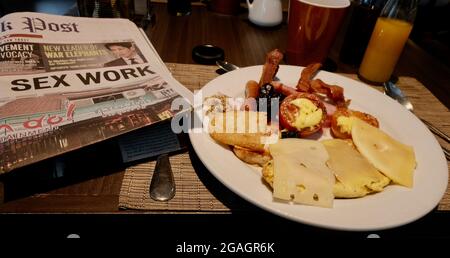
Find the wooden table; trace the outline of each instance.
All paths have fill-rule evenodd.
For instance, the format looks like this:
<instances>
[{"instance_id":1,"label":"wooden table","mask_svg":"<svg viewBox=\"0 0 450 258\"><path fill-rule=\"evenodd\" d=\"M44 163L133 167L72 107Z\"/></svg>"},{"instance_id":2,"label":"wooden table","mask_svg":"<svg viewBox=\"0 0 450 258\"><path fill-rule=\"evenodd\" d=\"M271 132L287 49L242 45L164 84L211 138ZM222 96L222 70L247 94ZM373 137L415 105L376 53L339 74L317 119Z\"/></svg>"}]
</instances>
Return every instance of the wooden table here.
<instances>
[{"instance_id":1,"label":"wooden table","mask_svg":"<svg viewBox=\"0 0 450 258\"><path fill-rule=\"evenodd\" d=\"M165 5L155 4L155 12L157 16L156 25L146 30L155 47L165 62L192 64L191 51L194 46L207 43L222 47L225 51L226 59L231 61L240 66L258 65L263 63L265 53L269 50L275 48L285 49L287 28L286 24L271 29L259 28L250 24L246 17L246 13L236 16L227 16L211 13L201 6L194 6L191 16L179 17L169 16L165 9ZM44 161L42 165L29 167L35 172L24 175L12 173L0 181L0 207L0 213L18 212L23 213L49 212L102 213L132 213L135 211L118 211L118 198L124 172L124 167L118 166L94 166L89 169L81 169L77 175L66 179L62 178L51 180L48 165ZM397 76L411 76L416 78L425 85L448 108L450 104L450 69L439 63L412 42L408 42L396 70ZM330 55L331 59L337 62L337 72L356 73L356 68L342 64L336 59L342 39L342 32ZM444 119L439 126L448 132L450 121ZM99 152L107 152L108 148L107 144L97 146ZM444 106L443 111L448 112Z\"/></svg>"},{"instance_id":2,"label":"wooden table","mask_svg":"<svg viewBox=\"0 0 450 258\"><path fill-rule=\"evenodd\" d=\"M196 45L205 44L217 45L225 50L225 59L239 66L247 66L263 64L265 57L265 53L272 49L278 48L284 52L287 42L287 23L275 28L260 28L253 25L248 21L245 8L240 15L231 17L209 12L200 7L194 8L191 16L173 17L166 14L165 5L155 5L156 19L156 26L147 31L157 51L165 62L193 64L192 55L192 50ZM450 68L445 66L429 55L413 42L409 40L406 45L394 73L398 76L409 76L414 77L422 83L446 106L450 109ZM339 53L347 27L343 26L330 53L330 58L337 63L337 72L350 73L357 73L357 67L346 65L338 60Z\"/></svg>"}]
</instances>

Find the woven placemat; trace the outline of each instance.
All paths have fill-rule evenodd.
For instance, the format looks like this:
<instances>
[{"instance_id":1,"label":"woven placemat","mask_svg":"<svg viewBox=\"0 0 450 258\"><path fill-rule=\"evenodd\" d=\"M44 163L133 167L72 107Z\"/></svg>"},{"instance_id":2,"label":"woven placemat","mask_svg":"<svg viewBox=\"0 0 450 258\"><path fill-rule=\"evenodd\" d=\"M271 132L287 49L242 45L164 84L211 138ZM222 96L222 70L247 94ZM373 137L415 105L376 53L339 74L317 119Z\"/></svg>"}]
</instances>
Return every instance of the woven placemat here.
<instances>
[{"instance_id":1,"label":"woven placemat","mask_svg":"<svg viewBox=\"0 0 450 258\"><path fill-rule=\"evenodd\" d=\"M175 155L170 157L171 166L175 181L176 187L176 194L174 198L166 202L156 201L150 198L149 193L149 187L155 166L156 161L146 162L128 168L122 183L122 188L119 200L119 208L124 209L157 210L168 210L173 211L177 210L190 211L229 211L230 209L217 199L212 194L201 181L192 166L191 162L187 153Z\"/></svg>"},{"instance_id":2,"label":"woven placemat","mask_svg":"<svg viewBox=\"0 0 450 258\"><path fill-rule=\"evenodd\" d=\"M191 160L195 154L190 148L191 157L186 153L175 155L170 158L177 188L175 197L167 202L158 202L151 199L148 191L154 167L155 161L144 162L126 169L119 198L119 208L124 209L154 210L171 211L218 212L249 208L248 204L244 202L227 189L211 176L198 160ZM430 93L423 84L411 77L400 77L397 84L410 99L414 106L416 114L434 124L446 133L450 135L450 111ZM191 90L200 89L209 81L218 76L215 66L176 64L169 63L167 66L177 80ZM438 207L439 210L450 210L450 188L445 194ZM440 143L450 149L448 144L441 139L437 138ZM350 78L357 79L357 75L342 74ZM381 88L375 88L381 91ZM448 165L450 169L450 161Z\"/></svg>"}]
</instances>

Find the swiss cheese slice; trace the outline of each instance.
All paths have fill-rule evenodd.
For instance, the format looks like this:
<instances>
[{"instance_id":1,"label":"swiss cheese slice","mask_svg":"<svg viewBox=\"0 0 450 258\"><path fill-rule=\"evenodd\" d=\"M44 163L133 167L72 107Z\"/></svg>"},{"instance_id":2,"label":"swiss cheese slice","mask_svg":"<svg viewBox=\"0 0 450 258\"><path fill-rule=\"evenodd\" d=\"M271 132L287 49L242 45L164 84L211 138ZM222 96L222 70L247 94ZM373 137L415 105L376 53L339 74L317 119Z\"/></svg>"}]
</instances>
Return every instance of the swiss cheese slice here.
<instances>
[{"instance_id":1,"label":"swiss cheese slice","mask_svg":"<svg viewBox=\"0 0 450 258\"><path fill-rule=\"evenodd\" d=\"M347 198L356 197L360 197L374 191L382 191L385 186L390 183L390 179L382 174L372 165L352 146L351 142L339 139L331 139L322 141L330 157L328 163L329 166L340 183L342 183L345 188L346 195L342 196Z\"/></svg>"},{"instance_id":2,"label":"swiss cheese slice","mask_svg":"<svg viewBox=\"0 0 450 258\"><path fill-rule=\"evenodd\" d=\"M269 149L273 159L274 170L273 181L273 197L284 200L292 201L296 203L325 207L332 207L334 198L333 189L335 178L331 170L327 167L326 163L329 157L325 148L320 142L312 140L296 139L281 139L275 144L270 145Z\"/></svg>"},{"instance_id":3,"label":"swiss cheese slice","mask_svg":"<svg viewBox=\"0 0 450 258\"><path fill-rule=\"evenodd\" d=\"M412 147L397 141L379 129L368 124L358 119L354 119L352 130L352 138L354 143L359 151L371 164L395 183L408 187L413 187L413 173L416 165L416 161L414 151Z\"/></svg>"}]
</instances>

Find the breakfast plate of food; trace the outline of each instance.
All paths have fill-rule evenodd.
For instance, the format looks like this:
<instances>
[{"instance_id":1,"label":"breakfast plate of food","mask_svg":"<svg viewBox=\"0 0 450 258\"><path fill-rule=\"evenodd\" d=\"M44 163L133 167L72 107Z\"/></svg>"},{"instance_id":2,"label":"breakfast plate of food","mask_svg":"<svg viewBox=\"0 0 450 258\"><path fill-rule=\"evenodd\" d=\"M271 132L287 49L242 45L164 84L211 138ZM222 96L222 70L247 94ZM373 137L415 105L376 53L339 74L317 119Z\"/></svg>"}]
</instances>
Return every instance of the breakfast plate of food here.
<instances>
[{"instance_id":1,"label":"breakfast plate of food","mask_svg":"<svg viewBox=\"0 0 450 258\"><path fill-rule=\"evenodd\" d=\"M204 130L190 130L189 136L195 152L211 173L228 188L254 205L285 218L309 225L342 230L380 230L400 226L417 220L437 206L447 188L448 176L447 163L436 139L421 121L397 102L362 83L340 75L319 70L321 64L312 64L306 67L279 65L283 55L277 50L267 53L266 64L242 68L217 77L202 88L201 95L203 104L198 113L202 117Z\"/></svg>"}]
</instances>

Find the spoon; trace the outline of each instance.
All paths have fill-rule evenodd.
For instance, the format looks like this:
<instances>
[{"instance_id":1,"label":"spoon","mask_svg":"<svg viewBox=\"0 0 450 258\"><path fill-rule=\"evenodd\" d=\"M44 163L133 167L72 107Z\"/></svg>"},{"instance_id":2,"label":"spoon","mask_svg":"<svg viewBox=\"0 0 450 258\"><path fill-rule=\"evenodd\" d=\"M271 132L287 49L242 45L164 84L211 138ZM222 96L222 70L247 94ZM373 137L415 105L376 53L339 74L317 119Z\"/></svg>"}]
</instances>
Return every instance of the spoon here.
<instances>
[{"instance_id":1,"label":"spoon","mask_svg":"<svg viewBox=\"0 0 450 258\"><path fill-rule=\"evenodd\" d=\"M400 88L393 83L391 82L387 82L383 84L385 92L387 95L396 100L401 104L407 109L412 112L413 112L414 109L412 104L403 93ZM431 131L442 138L448 142L450 142L450 137L443 132L427 121L421 118L420 118L430 129Z\"/></svg>"},{"instance_id":2,"label":"spoon","mask_svg":"<svg viewBox=\"0 0 450 258\"><path fill-rule=\"evenodd\" d=\"M217 66L218 66L223 70L227 72L228 72L239 69L239 67L237 65L230 63L226 61L217 60L216 62ZM273 79L275 81L280 81L280 79L279 78L275 76Z\"/></svg>"},{"instance_id":3,"label":"spoon","mask_svg":"<svg viewBox=\"0 0 450 258\"><path fill-rule=\"evenodd\" d=\"M389 82L383 83L384 91L385 89L385 94L396 100L408 110L413 113L414 113L414 109L412 104L403 93L400 88L392 82L388 81ZM421 118L419 118L430 130L431 131L435 134L448 142L450 142L450 137L429 122ZM441 146L445 155L448 161L449 159L450 161L450 151L445 148L446 147Z\"/></svg>"},{"instance_id":4,"label":"spoon","mask_svg":"<svg viewBox=\"0 0 450 258\"><path fill-rule=\"evenodd\" d=\"M400 88L392 82L390 81L383 83L385 94L397 101L410 111L413 112L413 106L412 104L403 93Z\"/></svg>"},{"instance_id":5,"label":"spoon","mask_svg":"<svg viewBox=\"0 0 450 258\"><path fill-rule=\"evenodd\" d=\"M150 197L157 201L167 201L173 198L175 194L175 184L173 175L170 164L169 157L167 154L162 154L157 159L155 170L151 180L150 189Z\"/></svg>"},{"instance_id":6,"label":"spoon","mask_svg":"<svg viewBox=\"0 0 450 258\"><path fill-rule=\"evenodd\" d=\"M221 69L227 72L233 71L234 70L239 69L239 67L233 64L226 61L217 60L216 63Z\"/></svg>"}]
</instances>

